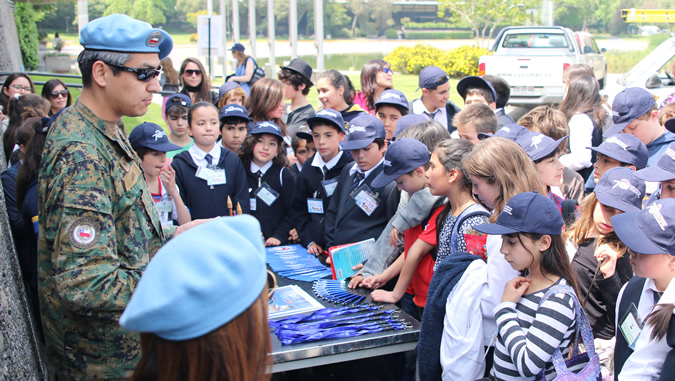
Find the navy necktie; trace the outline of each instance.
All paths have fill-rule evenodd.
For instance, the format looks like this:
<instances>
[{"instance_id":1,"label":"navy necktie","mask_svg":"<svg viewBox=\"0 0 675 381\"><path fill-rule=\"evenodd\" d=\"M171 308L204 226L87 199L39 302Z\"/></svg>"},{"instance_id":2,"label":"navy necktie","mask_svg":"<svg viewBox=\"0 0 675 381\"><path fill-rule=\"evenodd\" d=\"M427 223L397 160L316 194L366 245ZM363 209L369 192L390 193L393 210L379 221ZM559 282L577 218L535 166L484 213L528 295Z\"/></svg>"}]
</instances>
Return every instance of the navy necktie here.
<instances>
[{"instance_id":1,"label":"navy necktie","mask_svg":"<svg viewBox=\"0 0 675 381\"><path fill-rule=\"evenodd\" d=\"M204 158L210 166L212 163L212 159L213 159L212 155L208 154L206 154Z\"/></svg>"},{"instance_id":2,"label":"navy necktie","mask_svg":"<svg viewBox=\"0 0 675 381\"><path fill-rule=\"evenodd\" d=\"M361 172L356 172L355 174L353 183L350 188L349 196L351 197L352 195L356 190L359 186L360 182L365 178L365 175Z\"/></svg>"}]
</instances>

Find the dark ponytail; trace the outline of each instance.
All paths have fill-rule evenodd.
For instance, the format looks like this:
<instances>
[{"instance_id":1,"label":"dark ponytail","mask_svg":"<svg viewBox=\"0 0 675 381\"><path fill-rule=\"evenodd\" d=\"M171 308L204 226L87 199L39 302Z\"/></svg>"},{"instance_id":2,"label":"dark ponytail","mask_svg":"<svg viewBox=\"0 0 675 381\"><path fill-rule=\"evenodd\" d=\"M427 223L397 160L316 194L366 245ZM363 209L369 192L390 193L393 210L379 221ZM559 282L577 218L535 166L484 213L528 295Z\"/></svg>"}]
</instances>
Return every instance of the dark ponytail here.
<instances>
[{"instance_id":1,"label":"dark ponytail","mask_svg":"<svg viewBox=\"0 0 675 381\"><path fill-rule=\"evenodd\" d=\"M646 319L647 325L653 326L653 329L650 338L652 340L662 340L666 335L675 309L675 305L671 303L672 304L657 305L653 312L650 313Z\"/></svg>"},{"instance_id":2,"label":"dark ponytail","mask_svg":"<svg viewBox=\"0 0 675 381\"><path fill-rule=\"evenodd\" d=\"M16 182L16 192L17 208L21 213L22 204L32 180L37 177L41 161L41 158L47 136L46 131L49 118L44 117L42 118L34 117L26 120L21 127L22 130L30 129L34 130L34 134L27 144L25 150L24 160L18 172Z\"/></svg>"}]
</instances>

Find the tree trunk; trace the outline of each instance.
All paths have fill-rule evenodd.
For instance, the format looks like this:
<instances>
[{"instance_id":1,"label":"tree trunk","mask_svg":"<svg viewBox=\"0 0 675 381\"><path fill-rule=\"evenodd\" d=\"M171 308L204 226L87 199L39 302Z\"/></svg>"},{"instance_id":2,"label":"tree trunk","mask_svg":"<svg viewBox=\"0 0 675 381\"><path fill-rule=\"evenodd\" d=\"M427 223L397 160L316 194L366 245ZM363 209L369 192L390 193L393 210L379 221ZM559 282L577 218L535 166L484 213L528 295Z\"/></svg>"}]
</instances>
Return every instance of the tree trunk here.
<instances>
[{"instance_id":1,"label":"tree trunk","mask_svg":"<svg viewBox=\"0 0 675 381\"><path fill-rule=\"evenodd\" d=\"M355 31L358 19L358 15L359 14L355 13L351 29L351 37L354 38L355 38Z\"/></svg>"}]
</instances>

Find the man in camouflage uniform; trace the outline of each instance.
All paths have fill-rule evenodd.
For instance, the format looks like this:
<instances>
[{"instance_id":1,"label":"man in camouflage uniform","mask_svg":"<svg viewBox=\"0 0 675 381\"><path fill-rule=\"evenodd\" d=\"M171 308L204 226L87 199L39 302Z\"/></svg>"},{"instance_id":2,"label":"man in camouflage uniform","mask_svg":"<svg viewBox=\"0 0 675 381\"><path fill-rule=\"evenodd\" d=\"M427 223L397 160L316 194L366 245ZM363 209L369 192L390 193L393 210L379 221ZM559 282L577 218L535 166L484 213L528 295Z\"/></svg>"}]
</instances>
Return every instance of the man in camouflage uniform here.
<instances>
[{"instance_id":1,"label":"man in camouflage uniform","mask_svg":"<svg viewBox=\"0 0 675 381\"><path fill-rule=\"evenodd\" d=\"M157 75L160 60L168 55L173 45L171 37L165 32L123 15L113 15L92 21L82 30L80 41L85 49L78 58L84 87L78 101L58 117L50 128L43 154L38 186L39 208L39 245L38 262L40 303L49 360L60 380L83 379L110 379L130 377L139 357L139 336L120 327L118 322L149 260L168 238L183 231L186 227L162 229L158 215L140 168L140 162L126 138L116 127L116 122L123 116L141 116L146 113L154 92L161 91Z\"/></svg>"}]
</instances>

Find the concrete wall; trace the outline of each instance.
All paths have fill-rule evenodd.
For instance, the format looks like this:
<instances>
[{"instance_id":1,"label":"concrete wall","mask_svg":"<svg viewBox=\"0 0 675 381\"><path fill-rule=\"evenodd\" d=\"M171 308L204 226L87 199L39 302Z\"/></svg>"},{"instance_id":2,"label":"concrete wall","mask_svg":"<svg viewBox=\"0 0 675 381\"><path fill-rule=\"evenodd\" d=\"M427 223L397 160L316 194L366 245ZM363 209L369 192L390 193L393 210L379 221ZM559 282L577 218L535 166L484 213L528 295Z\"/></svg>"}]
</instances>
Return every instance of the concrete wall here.
<instances>
[{"instance_id":1,"label":"concrete wall","mask_svg":"<svg viewBox=\"0 0 675 381\"><path fill-rule=\"evenodd\" d=\"M16 28L15 20L13 11L8 2L9 1L2 0L0 3L0 35L4 36L0 40L0 64L0 72L10 72L19 71L22 64L22 60L21 55Z\"/></svg>"}]
</instances>

